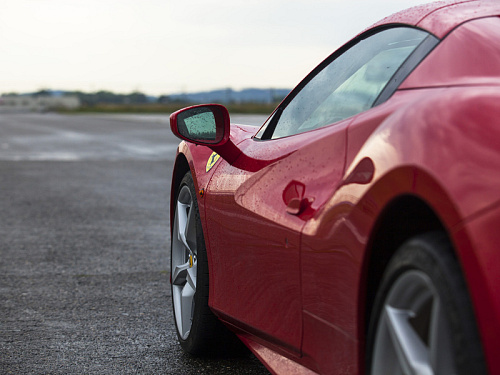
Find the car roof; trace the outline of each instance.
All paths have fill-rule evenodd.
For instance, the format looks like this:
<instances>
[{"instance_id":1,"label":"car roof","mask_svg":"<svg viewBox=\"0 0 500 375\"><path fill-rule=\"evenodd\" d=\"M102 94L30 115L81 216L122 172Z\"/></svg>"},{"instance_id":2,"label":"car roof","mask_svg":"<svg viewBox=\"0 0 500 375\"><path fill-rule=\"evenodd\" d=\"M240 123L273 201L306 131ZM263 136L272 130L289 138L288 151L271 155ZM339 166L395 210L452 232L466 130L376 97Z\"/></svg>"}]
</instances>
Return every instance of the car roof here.
<instances>
[{"instance_id":1,"label":"car roof","mask_svg":"<svg viewBox=\"0 0 500 375\"><path fill-rule=\"evenodd\" d=\"M497 0L456 0L452 1L441 1L417 6L394 14L385 18L372 26L371 28L388 24L401 23L416 26L424 29L430 32L439 38L442 38L459 25L465 22L473 19L500 15L500 2Z\"/></svg>"}]
</instances>

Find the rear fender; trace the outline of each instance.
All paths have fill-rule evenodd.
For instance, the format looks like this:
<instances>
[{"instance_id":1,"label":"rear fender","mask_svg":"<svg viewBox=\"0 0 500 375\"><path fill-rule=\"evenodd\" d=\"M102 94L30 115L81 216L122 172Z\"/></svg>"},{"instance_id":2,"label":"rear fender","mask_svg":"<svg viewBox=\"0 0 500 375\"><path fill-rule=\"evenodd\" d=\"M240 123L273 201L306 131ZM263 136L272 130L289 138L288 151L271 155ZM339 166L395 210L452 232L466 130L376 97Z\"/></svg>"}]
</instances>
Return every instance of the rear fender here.
<instances>
[{"instance_id":1,"label":"rear fender","mask_svg":"<svg viewBox=\"0 0 500 375\"><path fill-rule=\"evenodd\" d=\"M457 236L456 231L467 218L498 200L498 188L500 184L500 143L500 127L497 123L500 116L500 110L496 104L500 99L500 89L492 87L470 88L427 90L424 96L418 95L413 103L407 103L387 117L368 138L360 148L348 165L342 182L330 199L304 227L303 235L310 250L331 252L335 264L342 264L344 269L351 270L341 275L331 275L340 279L334 285L354 285L353 289L345 288L336 292L335 301L351 309L351 313L344 314L342 319L332 322L342 331L362 344L364 335L364 301L366 294L366 280L371 253L370 245L372 236L377 228L377 221L392 202L402 196L415 196L426 204L446 229L454 245L467 280L473 279L481 273L480 263ZM374 174L369 178L357 178L356 173L360 171L364 174L369 170ZM373 164L373 169L360 168L368 158ZM329 244L329 248L321 249L322 244ZM352 299L352 294L357 294L358 299Z\"/></svg>"},{"instance_id":2,"label":"rear fender","mask_svg":"<svg viewBox=\"0 0 500 375\"><path fill-rule=\"evenodd\" d=\"M365 143L347 170L347 177L363 159L369 157L375 166L374 178L370 184L341 186L331 201L349 201L352 207L348 220L357 231L358 247L362 253L352 254L364 264L358 280L359 307L356 327L364 327L364 299L366 295L366 277L371 254L370 241L383 210L395 199L404 194L414 195L426 203L447 230L463 270L468 285L482 285L476 280L482 280L483 274L481 249L472 250L469 245L474 239L463 237L469 234L461 229L465 224L499 202L498 190L500 186L500 118L500 87L458 87L445 90L437 90L434 96L431 90L426 97L388 117ZM478 293L476 288L470 288L472 301L477 314L493 308L495 303L493 299L486 301ZM356 335L363 343L363 330Z\"/></svg>"}]
</instances>

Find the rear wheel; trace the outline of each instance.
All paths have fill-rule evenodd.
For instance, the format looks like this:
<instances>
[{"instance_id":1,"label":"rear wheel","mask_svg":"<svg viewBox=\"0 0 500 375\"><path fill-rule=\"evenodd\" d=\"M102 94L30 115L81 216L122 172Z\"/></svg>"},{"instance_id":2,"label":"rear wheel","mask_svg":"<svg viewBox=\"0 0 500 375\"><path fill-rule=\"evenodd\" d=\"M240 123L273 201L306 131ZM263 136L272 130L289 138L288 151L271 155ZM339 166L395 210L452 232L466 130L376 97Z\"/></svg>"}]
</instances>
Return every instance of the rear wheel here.
<instances>
[{"instance_id":1,"label":"rear wheel","mask_svg":"<svg viewBox=\"0 0 500 375\"><path fill-rule=\"evenodd\" d=\"M208 306L209 290L209 273L207 256L193 179L189 171L181 181L176 199L174 221L171 243L171 289L175 324L179 342L185 351L193 355L212 354L220 354L228 340L233 336L221 322L217 319Z\"/></svg>"},{"instance_id":2,"label":"rear wheel","mask_svg":"<svg viewBox=\"0 0 500 375\"><path fill-rule=\"evenodd\" d=\"M368 343L368 363L371 375L386 374L483 374L487 373L473 311L459 265L453 254L448 239L438 232L417 237L406 243L397 251L386 270L376 299L374 311L369 328Z\"/></svg>"}]
</instances>

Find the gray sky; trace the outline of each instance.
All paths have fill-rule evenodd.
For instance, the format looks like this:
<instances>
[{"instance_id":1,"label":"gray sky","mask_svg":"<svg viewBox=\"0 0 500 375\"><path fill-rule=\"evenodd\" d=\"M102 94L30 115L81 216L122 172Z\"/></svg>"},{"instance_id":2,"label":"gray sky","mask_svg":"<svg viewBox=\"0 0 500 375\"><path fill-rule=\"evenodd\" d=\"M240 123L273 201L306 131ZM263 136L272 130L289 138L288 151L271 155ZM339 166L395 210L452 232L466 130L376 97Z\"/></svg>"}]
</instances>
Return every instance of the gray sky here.
<instances>
[{"instance_id":1,"label":"gray sky","mask_svg":"<svg viewBox=\"0 0 500 375\"><path fill-rule=\"evenodd\" d=\"M431 2L423 0L204 0L0 0L0 93L34 91L43 88L90 91L107 90L123 93L139 90L154 95L215 89L228 87L239 89L247 87L273 88L292 88L324 58L359 32L387 15L414 5Z\"/></svg>"}]
</instances>

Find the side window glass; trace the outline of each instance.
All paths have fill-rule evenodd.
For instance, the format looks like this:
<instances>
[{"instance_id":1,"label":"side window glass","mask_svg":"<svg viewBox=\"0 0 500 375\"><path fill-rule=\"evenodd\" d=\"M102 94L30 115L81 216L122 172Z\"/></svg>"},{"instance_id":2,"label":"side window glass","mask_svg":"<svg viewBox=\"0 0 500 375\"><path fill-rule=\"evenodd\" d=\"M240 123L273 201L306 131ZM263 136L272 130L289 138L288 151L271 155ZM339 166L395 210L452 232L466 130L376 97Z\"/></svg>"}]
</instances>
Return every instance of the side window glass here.
<instances>
[{"instance_id":1,"label":"side window glass","mask_svg":"<svg viewBox=\"0 0 500 375\"><path fill-rule=\"evenodd\" d=\"M285 108L277 121L272 137L274 139L304 132L322 127L355 115L372 107L377 98L399 68L416 48L429 34L421 30L403 27L398 27L385 30L361 40L330 63L310 80Z\"/></svg>"}]
</instances>

